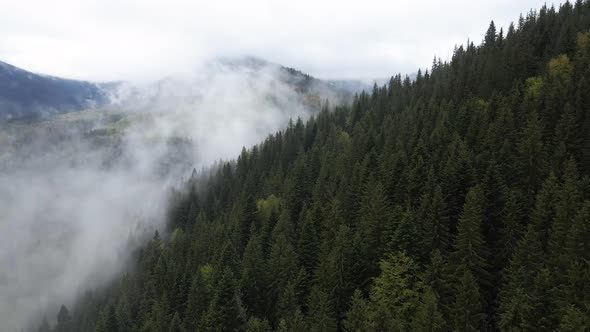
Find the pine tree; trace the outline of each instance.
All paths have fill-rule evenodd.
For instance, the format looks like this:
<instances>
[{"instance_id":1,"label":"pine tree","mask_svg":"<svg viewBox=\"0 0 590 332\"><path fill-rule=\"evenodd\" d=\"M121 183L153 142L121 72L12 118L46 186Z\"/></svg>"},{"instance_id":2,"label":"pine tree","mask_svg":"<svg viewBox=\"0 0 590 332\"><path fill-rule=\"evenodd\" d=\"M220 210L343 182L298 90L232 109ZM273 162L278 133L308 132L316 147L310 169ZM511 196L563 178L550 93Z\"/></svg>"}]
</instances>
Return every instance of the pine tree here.
<instances>
[{"instance_id":1,"label":"pine tree","mask_svg":"<svg viewBox=\"0 0 590 332\"><path fill-rule=\"evenodd\" d=\"M239 230L240 234L240 240L241 248L245 248L247 244L251 234L251 226L258 224L257 217L257 209L256 202L253 196L248 196L246 200L245 207L240 220Z\"/></svg>"},{"instance_id":2,"label":"pine tree","mask_svg":"<svg viewBox=\"0 0 590 332\"><path fill-rule=\"evenodd\" d=\"M457 229L458 231L454 246L454 250L451 256L454 265L459 273L466 267L479 281L485 285L489 285L489 277L486 260L488 256L488 250L482 236L482 224L484 223L483 204L483 194L480 187L476 186L469 191L466 198L464 210L461 215ZM457 275L458 279L462 275Z\"/></svg>"},{"instance_id":3,"label":"pine tree","mask_svg":"<svg viewBox=\"0 0 590 332\"><path fill-rule=\"evenodd\" d=\"M586 200L579 210L577 215L574 219L570 228L564 245L564 249L570 262L577 260L582 261L590 261L590 243L586 240L590 238L590 201Z\"/></svg>"},{"instance_id":4,"label":"pine tree","mask_svg":"<svg viewBox=\"0 0 590 332\"><path fill-rule=\"evenodd\" d=\"M513 331L521 331L534 330L535 328L534 322L531 320L533 309L533 305L530 297L525 290L521 288L517 288L509 299L508 298L502 308L503 311L500 317L499 325L502 330Z\"/></svg>"},{"instance_id":5,"label":"pine tree","mask_svg":"<svg viewBox=\"0 0 590 332\"><path fill-rule=\"evenodd\" d=\"M204 320L204 328L208 331L238 331L242 330L244 326L243 313L236 290L236 281L230 268L225 268L220 277L217 283L217 288Z\"/></svg>"},{"instance_id":6,"label":"pine tree","mask_svg":"<svg viewBox=\"0 0 590 332\"><path fill-rule=\"evenodd\" d=\"M299 306L296 288L296 281L294 280L288 282L285 287L281 290L278 297L276 311L276 316L286 320L290 320L295 314L298 309L299 311Z\"/></svg>"},{"instance_id":7,"label":"pine tree","mask_svg":"<svg viewBox=\"0 0 590 332\"><path fill-rule=\"evenodd\" d=\"M497 36L496 29L494 22L492 21L490 24L485 36L484 42L484 46L487 47L491 47L495 46Z\"/></svg>"},{"instance_id":8,"label":"pine tree","mask_svg":"<svg viewBox=\"0 0 590 332\"><path fill-rule=\"evenodd\" d=\"M450 271L449 270L449 264L442 254L438 250L434 250L431 256L430 263L426 268L423 279L425 286L431 290L437 297L439 304L439 309L445 318L448 319L449 315L449 310L452 304L454 290L452 288Z\"/></svg>"},{"instance_id":9,"label":"pine tree","mask_svg":"<svg viewBox=\"0 0 590 332\"><path fill-rule=\"evenodd\" d=\"M247 325L246 332L272 332L270 324L267 320L262 320L253 316L248 321Z\"/></svg>"},{"instance_id":10,"label":"pine tree","mask_svg":"<svg viewBox=\"0 0 590 332\"><path fill-rule=\"evenodd\" d=\"M377 263L383 251L386 240L386 227L391 221L391 207L386 197L383 185L372 178L366 184L361 201L359 213L359 229L365 245L362 249L367 266L368 277L375 276L377 270Z\"/></svg>"},{"instance_id":11,"label":"pine tree","mask_svg":"<svg viewBox=\"0 0 590 332\"><path fill-rule=\"evenodd\" d=\"M317 288L312 288L310 295L308 306L309 310L309 314L307 319L309 331L320 332L324 332L337 331L337 322L333 308L332 302L329 299L327 294Z\"/></svg>"},{"instance_id":12,"label":"pine tree","mask_svg":"<svg viewBox=\"0 0 590 332\"><path fill-rule=\"evenodd\" d=\"M115 312L116 320L118 327L119 331L124 332L132 331L133 327L133 319L130 306L127 295L123 295L119 300L115 308Z\"/></svg>"},{"instance_id":13,"label":"pine tree","mask_svg":"<svg viewBox=\"0 0 590 332\"><path fill-rule=\"evenodd\" d=\"M482 327L483 320L485 316L482 309L481 300L479 292L479 288L472 274L468 268L463 268L463 274L457 286L456 293L457 291L456 300L453 309L453 316L454 330L459 332L480 331Z\"/></svg>"},{"instance_id":14,"label":"pine tree","mask_svg":"<svg viewBox=\"0 0 590 332\"><path fill-rule=\"evenodd\" d=\"M419 224L417 212L408 208L404 210L401 206L396 206L392 215L394 220L393 227L394 228L390 243L391 251L397 252L398 251L406 253L409 256L415 259L419 259L421 255L420 254L422 250L415 245L415 241L423 236L421 232L420 222Z\"/></svg>"},{"instance_id":15,"label":"pine tree","mask_svg":"<svg viewBox=\"0 0 590 332\"><path fill-rule=\"evenodd\" d=\"M187 308L185 316L185 325L188 330L197 330L201 323L203 316L208 308L209 304L213 297L212 290L213 286L210 280L213 273L211 265L202 266L193 278L188 298Z\"/></svg>"},{"instance_id":16,"label":"pine tree","mask_svg":"<svg viewBox=\"0 0 590 332\"><path fill-rule=\"evenodd\" d=\"M263 317L266 312L266 306L265 301L260 300L268 293L266 287L268 284L266 276L266 266L263 255L260 239L258 235L254 235L249 240L244 252L241 269L242 273L240 282L244 304L253 315Z\"/></svg>"},{"instance_id":17,"label":"pine tree","mask_svg":"<svg viewBox=\"0 0 590 332\"><path fill-rule=\"evenodd\" d=\"M368 315L368 306L366 302L363 298L361 291L357 289L354 293L351 299L350 307L343 322L343 330L346 332L359 332L366 331L368 327L367 325Z\"/></svg>"},{"instance_id":18,"label":"pine tree","mask_svg":"<svg viewBox=\"0 0 590 332\"><path fill-rule=\"evenodd\" d=\"M298 245L298 249L302 264L308 274L312 274L317 264L319 248L319 228L311 213L308 211L303 220L299 237Z\"/></svg>"},{"instance_id":19,"label":"pine tree","mask_svg":"<svg viewBox=\"0 0 590 332\"><path fill-rule=\"evenodd\" d=\"M169 332L184 332L185 330L183 326L182 325L180 317L178 313L179 312L175 312L169 326L168 331Z\"/></svg>"},{"instance_id":20,"label":"pine tree","mask_svg":"<svg viewBox=\"0 0 590 332\"><path fill-rule=\"evenodd\" d=\"M277 239L272 246L269 259L268 260L268 265L270 280L269 284L276 298L289 282L295 279L299 271L296 253L293 247L284 235L279 235Z\"/></svg>"},{"instance_id":21,"label":"pine tree","mask_svg":"<svg viewBox=\"0 0 590 332\"><path fill-rule=\"evenodd\" d=\"M333 300L333 304L338 318L345 312L350 297L354 290L354 286L353 281L356 275L354 275L356 262L354 260L353 236L352 231L347 225L341 225L338 230L335 240L331 244L332 248L323 250L320 256L320 261L315 276L316 284L329 295L330 299Z\"/></svg>"},{"instance_id":22,"label":"pine tree","mask_svg":"<svg viewBox=\"0 0 590 332\"><path fill-rule=\"evenodd\" d=\"M530 292L530 303L534 309L529 324L534 325L537 329L550 331L556 329L558 324L558 319L556 309L556 304L552 289L554 278L551 273L547 268L543 268L538 273L533 280L532 290Z\"/></svg>"},{"instance_id":23,"label":"pine tree","mask_svg":"<svg viewBox=\"0 0 590 332\"><path fill-rule=\"evenodd\" d=\"M438 250L446 254L450 248L451 238L449 231L449 223L447 206L442 194L441 186L437 184L431 194L427 194L423 196L422 203L420 209L422 219L423 229L423 242L422 247L428 250Z\"/></svg>"},{"instance_id":24,"label":"pine tree","mask_svg":"<svg viewBox=\"0 0 590 332\"><path fill-rule=\"evenodd\" d=\"M105 327L106 331L119 332L120 330L115 311L115 308L111 305L106 316Z\"/></svg>"},{"instance_id":25,"label":"pine tree","mask_svg":"<svg viewBox=\"0 0 590 332\"><path fill-rule=\"evenodd\" d=\"M438 331L447 331L446 323L439 308L437 296L435 294L430 288L426 288L424 292L415 317L412 323L412 330L417 331L433 332Z\"/></svg>"},{"instance_id":26,"label":"pine tree","mask_svg":"<svg viewBox=\"0 0 590 332\"><path fill-rule=\"evenodd\" d=\"M575 218L578 212L581 201L581 194L579 190L577 168L574 160L570 159L566 167L562 188L559 192L559 197L555 209L555 216L550 230L551 234L548 245L549 255L549 263L556 272L562 272L567 269L568 256L565 247L567 235L571 227L572 222ZM563 283L563 278L556 283Z\"/></svg>"},{"instance_id":27,"label":"pine tree","mask_svg":"<svg viewBox=\"0 0 590 332\"><path fill-rule=\"evenodd\" d=\"M500 253L498 256L498 261L504 265L510 258L516 249L519 239L521 239L525 230L525 222L524 199L521 192L519 190L513 189L507 195L506 203L501 214L503 220L504 226L500 233L500 245L499 243Z\"/></svg>"},{"instance_id":28,"label":"pine tree","mask_svg":"<svg viewBox=\"0 0 590 332\"><path fill-rule=\"evenodd\" d=\"M533 298L535 293L534 285L531 281L538 275L543 266L543 254L541 248L541 242L537 233L534 229L533 225L529 225L528 229L523 238L520 240L516 249L505 272L505 279L504 284L500 292L500 303L499 307L500 315L500 327L505 326L515 329L524 329L535 325L534 314L534 302L537 298Z\"/></svg>"},{"instance_id":29,"label":"pine tree","mask_svg":"<svg viewBox=\"0 0 590 332\"><path fill-rule=\"evenodd\" d=\"M586 331L590 326L590 320L588 314L579 309L574 306L569 306L565 311L565 313L562 317L561 322L557 331L561 332L565 332Z\"/></svg>"},{"instance_id":30,"label":"pine tree","mask_svg":"<svg viewBox=\"0 0 590 332\"><path fill-rule=\"evenodd\" d=\"M393 319L403 326L408 324L414 316L419 302L419 296L422 286L422 284L418 277L417 264L410 258L401 252L395 255L390 255L385 259L380 262L381 273L375 280L371 292L371 301L376 305L391 313Z\"/></svg>"},{"instance_id":31,"label":"pine tree","mask_svg":"<svg viewBox=\"0 0 590 332\"><path fill-rule=\"evenodd\" d=\"M531 214L531 223L535 232L537 232L541 244L542 252L547 252L547 249L551 230L551 226L555 217L555 206L558 199L558 194L559 186L558 181L554 174L551 173L544 183L542 188L537 195L535 201L535 206Z\"/></svg>"},{"instance_id":32,"label":"pine tree","mask_svg":"<svg viewBox=\"0 0 590 332\"><path fill-rule=\"evenodd\" d=\"M555 296L560 306L576 305L581 308L586 307L590 301L590 263L590 242L586 239L590 238L590 201L586 201L573 220L562 250L563 254L562 256L566 261L559 264L565 270L556 270L557 277L556 280L562 280L560 284L556 282L555 292Z\"/></svg>"},{"instance_id":33,"label":"pine tree","mask_svg":"<svg viewBox=\"0 0 590 332\"><path fill-rule=\"evenodd\" d=\"M541 184L546 172L546 165L545 150L543 149L542 132L542 125L537 115L534 111L529 114L526 125L521 133L521 136L517 145L517 171L522 183L523 192L531 199Z\"/></svg>"}]
</instances>

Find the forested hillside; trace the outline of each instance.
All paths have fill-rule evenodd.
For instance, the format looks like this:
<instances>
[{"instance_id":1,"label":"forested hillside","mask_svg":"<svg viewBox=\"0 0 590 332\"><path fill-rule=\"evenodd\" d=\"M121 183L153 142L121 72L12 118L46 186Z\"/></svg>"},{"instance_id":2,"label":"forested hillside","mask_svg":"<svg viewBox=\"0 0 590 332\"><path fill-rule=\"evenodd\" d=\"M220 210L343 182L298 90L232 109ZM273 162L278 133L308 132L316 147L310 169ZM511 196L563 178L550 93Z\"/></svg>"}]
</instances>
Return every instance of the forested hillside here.
<instances>
[{"instance_id":1,"label":"forested hillside","mask_svg":"<svg viewBox=\"0 0 590 332\"><path fill-rule=\"evenodd\" d=\"M105 290L87 293L70 311L63 305L53 331L496 331L583 331L590 326L590 32L590 1L579 1L529 13L505 31L491 24L480 46L472 43L456 48L450 62L434 61L431 70L419 72L415 80L396 75L387 85L357 96L351 106L329 106L306 122L298 120L251 149L244 149L238 159L201 174L195 172L185 187L172 193L169 230L164 230L140 250L124 275ZM51 330L46 319L38 331Z\"/></svg>"}]
</instances>

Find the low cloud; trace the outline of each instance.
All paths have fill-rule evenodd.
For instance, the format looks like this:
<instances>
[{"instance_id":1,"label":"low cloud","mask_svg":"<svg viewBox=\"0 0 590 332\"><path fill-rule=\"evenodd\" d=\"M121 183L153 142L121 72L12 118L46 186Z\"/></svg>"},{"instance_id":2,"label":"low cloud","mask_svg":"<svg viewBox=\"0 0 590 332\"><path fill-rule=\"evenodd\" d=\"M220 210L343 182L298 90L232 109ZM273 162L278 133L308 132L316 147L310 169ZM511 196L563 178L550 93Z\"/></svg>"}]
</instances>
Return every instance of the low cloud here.
<instances>
[{"instance_id":1,"label":"low cloud","mask_svg":"<svg viewBox=\"0 0 590 332\"><path fill-rule=\"evenodd\" d=\"M144 86L122 85L112 93L119 99L106 110L64 114L58 118L32 124L9 124L0 130L0 297L0 331L13 332L44 315L53 320L61 302L70 305L84 290L97 288L120 271L133 248L156 229L164 229L167 190L196 168L207 166L217 160L236 157L243 146L250 146L260 141L267 135L285 126L290 118L306 117L316 108L306 101L307 97L295 91L293 85L284 82L284 71L275 66L263 65L256 67L219 64L204 66L193 75L174 77Z\"/></svg>"}]
</instances>

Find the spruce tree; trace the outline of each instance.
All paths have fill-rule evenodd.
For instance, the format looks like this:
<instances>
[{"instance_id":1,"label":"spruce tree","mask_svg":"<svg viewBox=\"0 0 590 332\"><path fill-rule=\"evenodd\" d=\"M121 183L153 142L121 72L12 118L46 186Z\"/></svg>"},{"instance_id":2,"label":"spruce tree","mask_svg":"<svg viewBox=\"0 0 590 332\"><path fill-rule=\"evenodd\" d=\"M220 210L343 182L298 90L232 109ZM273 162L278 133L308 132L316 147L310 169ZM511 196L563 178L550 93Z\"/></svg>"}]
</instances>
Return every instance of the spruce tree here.
<instances>
[{"instance_id":1,"label":"spruce tree","mask_svg":"<svg viewBox=\"0 0 590 332\"><path fill-rule=\"evenodd\" d=\"M368 306L365 299L364 299L361 291L357 289L351 298L350 307L343 322L343 330L346 332L359 332L366 331L368 327L367 325L368 315Z\"/></svg>"},{"instance_id":2,"label":"spruce tree","mask_svg":"<svg viewBox=\"0 0 590 332\"><path fill-rule=\"evenodd\" d=\"M260 239L259 235L254 235L249 240L244 252L241 267L241 278L240 282L243 300L245 305L250 313L259 317L264 317L266 310L265 301L262 300L268 292L267 289L268 282L266 276L267 269L263 255Z\"/></svg>"},{"instance_id":3,"label":"spruce tree","mask_svg":"<svg viewBox=\"0 0 590 332\"><path fill-rule=\"evenodd\" d=\"M481 331L485 315L482 307L480 294L478 285L470 270L466 267L462 269L463 273L456 288L456 299L453 308L453 322L454 330L460 332Z\"/></svg>"},{"instance_id":4,"label":"spruce tree","mask_svg":"<svg viewBox=\"0 0 590 332\"><path fill-rule=\"evenodd\" d=\"M423 226L423 240L422 247L426 250L438 250L443 253L448 253L451 243L451 236L449 232L449 222L447 206L443 196L441 187L437 183L431 193L423 195L422 202L420 209L420 215L423 220L421 221ZM426 256L430 255L429 251Z\"/></svg>"},{"instance_id":5,"label":"spruce tree","mask_svg":"<svg viewBox=\"0 0 590 332\"><path fill-rule=\"evenodd\" d=\"M204 329L208 331L241 331L244 327L243 310L239 301L238 295L236 291L236 281L230 268L225 268L221 274L219 279L216 284L216 290L203 322Z\"/></svg>"},{"instance_id":6,"label":"spruce tree","mask_svg":"<svg viewBox=\"0 0 590 332\"><path fill-rule=\"evenodd\" d=\"M422 296L421 302L418 307L416 315L412 323L412 331L420 331L431 332L444 331L448 330L446 323L439 308L438 299L435 293L430 288L426 288Z\"/></svg>"},{"instance_id":7,"label":"spruce tree","mask_svg":"<svg viewBox=\"0 0 590 332\"><path fill-rule=\"evenodd\" d=\"M326 332L337 331L337 322L333 308L333 304L329 299L328 294L317 288L312 288L310 295L308 304L309 312L307 319L308 330L315 332Z\"/></svg>"},{"instance_id":8,"label":"spruce tree","mask_svg":"<svg viewBox=\"0 0 590 332\"><path fill-rule=\"evenodd\" d=\"M179 315L178 312L175 312L169 326L168 331L169 332L184 332L185 330L183 326Z\"/></svg>"},{"instance_id":9,"label":"spruce tree","mask_svg":"<svg viewBox=\"0 0 590 332\"><path fill-rule=\"evenodd\" d=\"M480 186L475 186L467 193L464 209L461 215L457 229L457 234L454 246L454 250L451 256L454 265L459 274L465 268L469 270L478 281L484 285L489 285L490 280L487 269L488 265L486 260L488 256L488 250L482 236L482 226L485 217L483 211L483 194ZM456 277L460 278L461 274Z\"/></svg>"}]
</instances>

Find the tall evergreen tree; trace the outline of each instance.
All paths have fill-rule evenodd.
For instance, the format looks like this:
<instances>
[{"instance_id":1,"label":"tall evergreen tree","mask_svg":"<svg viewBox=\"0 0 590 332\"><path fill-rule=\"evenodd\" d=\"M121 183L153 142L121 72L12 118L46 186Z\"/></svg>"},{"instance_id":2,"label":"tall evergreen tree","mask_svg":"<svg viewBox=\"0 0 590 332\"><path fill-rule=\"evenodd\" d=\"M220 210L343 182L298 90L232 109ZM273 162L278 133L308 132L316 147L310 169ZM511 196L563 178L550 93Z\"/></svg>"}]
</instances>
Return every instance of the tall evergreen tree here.
<instances>
[{"instance_id":1,"label":"tall evergreen tree","mask_svg":"<svg viewBox=\"0 0 590 332\"><path fill-rule=\"evenodd\" d=\"M483 203L483 194L480 187L476 186L469 191L466 198L464 210L461 215L457 229L458 232L455 241L454 250L451 256L457 272L465 274L461 271L466 268L483 283L489 283L489 277L487 259L489 253L485 243L482 237L482 225L484 222ZM456 276L461 278L461 275Z\"/></svg>"},{"instance_id":2,"label":"tall evergreen tree","mask_svg":"<svg viewBox=\"0 0 590 332\"><path fill-rule=\"evenodd\" d=\"M211 303L204 319L204 329L208 331L241 331L244 327L243 310L236 291L236 281L230 268L225 268L221 274L216 286L216 290Z\"/></svg>"},{"instance_id":3,"label":"tall evergreen tree","mask_svg":"<svg viewBox=\"0 0 590 332\"><path fill-rule=\"evenodd\" d=\"M475 331L480 331L482 328L483 320L485 316L481 303L481 299L476 281L469 269L465 267L462 275L457 286L457 291L456 300L453 309L453 316L454 330L462 332Z\"/></svg>"},{"instance_id":4,"label":"tall evergreen tree","mask_svg":"<svg viewBox=\"0 0 590 332\"><path fill-rule=\"evenodd\" d=\"M309 308L309 314L307 319L308 325L308 330L316 332L324 331L328 332L333 331L337 331L337 321L333 310L333 306L326 293L321 290L315 288L311 290L308 306Z\"/></svg>"},{"instance_id":5,"label":"tall evergreen tree","mask_svg":"<svg viewBox=\"0 0 590 332\"><path fill-rule=\"evenodd\" d=\"M427 288L423 294L422 299L412 324L412 330L417 331L433 332L438 331L447 331L446 323L439 308L438 300L435 294L431 289Z\"/></svg>"}]
</instances>

